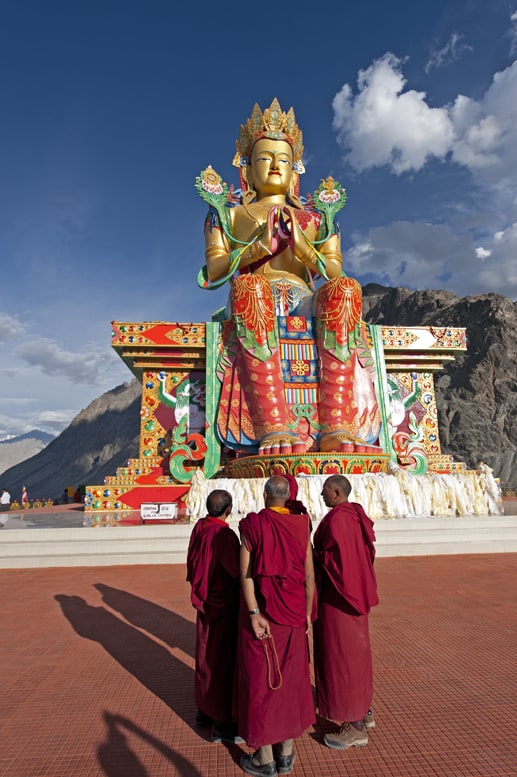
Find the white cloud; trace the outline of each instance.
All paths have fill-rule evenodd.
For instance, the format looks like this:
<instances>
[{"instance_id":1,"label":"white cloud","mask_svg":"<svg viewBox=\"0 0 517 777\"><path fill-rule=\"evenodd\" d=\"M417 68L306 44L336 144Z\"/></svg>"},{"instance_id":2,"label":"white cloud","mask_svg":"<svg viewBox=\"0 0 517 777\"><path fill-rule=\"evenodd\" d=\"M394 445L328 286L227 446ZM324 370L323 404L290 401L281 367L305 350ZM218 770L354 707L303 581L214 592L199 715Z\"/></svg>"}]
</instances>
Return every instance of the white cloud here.
<instances>
[{"instance_id":1,"label":"white cloud","mask_svg":"<svg viewBox=\"0 0 517 777\"><path fill-rule=\"evenodd\" d=\"M21 407L25 407L34 403L34 398L30 397L9 396L7 397L2 397L2 405L5 406Z\"/></svg>"},{"instance_id":2,"label":"white cloud","mask_svg":"<svg viewBox=\"0 0 517 777\"><path fill-rule=\"evenodd\" d=\"M509 32L510 40L511 40L510 51L511 55L517 54L517 11L515 11L510 15L511 25Z\"/></svg>"},{"instance_id":3,"label":"white cloud","mask_svg":"<svg viewBox=\"0 0 517 777\"><path fill-rule=\"evenodd\" d=\"M113 353L107 349L97 349L80 352L73 352L62 349L56 342L48 338L38 338L21 344L14 351L15 355L33 368L38 367L47 375L57 378L64 378L75 384L80 384L93 387L105 385L108 379L112 380L112 366L115 360Z\"/></svg>"},{"instance_id":4,"label":"white cloud","mask_svg":"<svg viewBox=\"0 0 517 777\"><path fill-rule=\"evenodd\" d=\"M483 247L474 246L471 237L465 234L457 235L449 226L401 221L384 227L373 228L366 234L353 234L354 245L344 259L345 271L355 277L371 274L387 285L414 288L447 288L460 296L483 293L490 290L512 298L517 297L517 223L488 237Z\"/></svg>"},{"instance_id":5,"label":"white cloud","mask_svg":"<svg viewBox=\"0 0 517 777\"><path fill-rule=\"evenodd\" d=\"M492 182L501 176L510 177L517 174L517 61L505 70L495 74L491 85L479 101L460 94L451 105L435 108L429 106L424 92L405 90L406 80L402 73L402 62L390 52L358 74L358 92L354 97L349 85L345 84L333 100L334 126L339 141L346 151L346 158L359 172L368 168L387 166L396 174L421 170L427 162L433 158L443 161L449 158L473 172L481 181Z\"/></svg>"},{"instance_id":6,"label":"white cloud","mask_svg":"<svg viewBox=\"0 0 517 777\"><path fill-rule=\"evenodd\" d=\"M479 246L475 248L475 253L477 257L478 258L482 260L487 258L491 255L491 251L480 246Z\"/></svg>"},{"instance_id":7,"label":"white cloud","mask_svg":"<svg viewBox=\"0 0 517 777\"><path fill-rule=\"evenodd\" d=\"M0 312L0 343L6 342L24 333L24 326L15 316L11 316Z\"/></svg>"},{"instance_id":8,"label":"white cloud","mask_svg":"<svg viewBox=\"0 0 517 777\"><path fill-rule=\"evenodd\" d=\"M444 67L458 60L466 52L474 49L463 41L463 36L453 31L449 40L442 48L432 51L428 61L424 69L427 74L431 69Z\"/></svg>"},{"instance_id":9,"label":"white cloud","mask_svg":"<svg viewBox=\"0 0 517 777\"><path fill-rule=\"evenodd\" d=\"M4 439L9 436L18 436L34 430L46 431L48 433L57 435L72 421L77 411L69 410L50 411L52 410L38 411L33 411L23 415L0 415L0 439Z\"/></svg>"},{"instance_id":10,"label":"white cloud","mask_svg":"<svg viewBox=\"0 0 517 777\"><path fill-rule=\"evenodd\" d=\"M456 100L451 112L458 135L452 150L452 158L460 164L472 170L490 167L498 164L499 158L498 154L502 129L496 118L492 115L483 115L481 106L468 98L460 95Z\"/></svg>"},{"instance_id":11,"label":"white cloud","mask_svg":"<svg viewBox=\"0 0 517 777\"><path fill-rule=\"evenodd\" d=\"M12 415L6 415L0 414L0 440L6 439L8 437L20 435L30 431L35 428L24 418L17 417Z\"/></svg>"},{"instance_id":12,"label":"white cloud","mask_svg":"<svg viewBox=\"0 0 517 777\"><path fill-rule=\"evenodd\" d=\"M370 272L382 278L382 283L393 286L406 286L412 288L444 288L444 282L441 278L451 272L451 268L465 265L472 254L472 249L468 236L455 236L448 226L399 221L388 226L372 228L367 235L352 235L356 244L344 259L345 271L355 276ZM453 289L454 285L450 280L446 286Z\"/></svg>"},{"instance_id":13,"label":"white cloud","mask_svg":"<svg viewBox=\"0 0 517 777\"><path fill-rule=\"evenodd\" d=\"M403 91L406 81L401 72L402 62L390 52L364 70L358 72L358 93L354 98L349 84L345 84L333 100L334 118L333 125L340 142L347 151L347 160L359 171L372 167L389 165L396 174L420 170L432 156L443 159L451 149L454 137L454 128L446 108L431 108L427 105L425 92Z\"/></svg>"},{"instance_id":14,"label":"white cloud","mask_svg":"<svg viewBox=\"0 0 517 777\"><path fill-rule=\"evenodd\" d=\"M57 411L45 410L34 415L31 428L35 428L44 431L55 434L59 434L73 419L77 413L72 410L61 410Z\"/></svg>"},{"instance_id":15,"label":"white cloud","mask_svg":"<svg viewBox=\"0 0 517 777\"><path fill-rule=\"evenodd\" d=\"M490 262L480 266L479 275L485 283L490 284L487 288L493 288L514 299L517 297L517 221L504 229L494 233L492 242L489 247L490 253Z\"/></svg>"}]
</instances>

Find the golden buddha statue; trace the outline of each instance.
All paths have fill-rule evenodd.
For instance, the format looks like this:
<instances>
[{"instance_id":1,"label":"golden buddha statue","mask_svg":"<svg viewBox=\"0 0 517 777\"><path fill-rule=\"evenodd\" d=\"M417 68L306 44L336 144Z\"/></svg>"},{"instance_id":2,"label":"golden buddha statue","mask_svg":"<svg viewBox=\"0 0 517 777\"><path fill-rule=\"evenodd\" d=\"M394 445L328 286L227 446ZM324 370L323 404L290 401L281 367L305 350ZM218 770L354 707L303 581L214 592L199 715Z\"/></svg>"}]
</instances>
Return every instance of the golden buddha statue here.
<instances>
[{"instance_id":1,"label":"golden buddha statue","mask_svg":"<svg viewBox=\"0 0 517 777\"><path fill-rule=\"evenodd\" d=\"M343 274L340 238L336 215L347 199L343 187L330 177L322 182L311 203L303 204L299 196L299 175L304 172L302 134L296 123L293 108L283 114L277 99L263 113L257 104L239 134L234 164L240 168L241 196L228 189L211 166L197 179L198 192L211 205L205 224L205 265L198 280L201 286L214 289L229 280L231 288L228 316L233 322L233 338L228 334L221 363L222 390L218 428L221 440L232 447L256 450L261 454L301 452L305 450L344 451L357 444L374 444L378 439L380 419L372 378L372 360L361 315L362 301L360 284ZM319 400L306 415L311 431L301 440L299 420L287 401L284 390L277 320L280 315L302 317L315 321L319 364ZM317 288L318 279L325 281Z\"/></svg>"}]
</instances>

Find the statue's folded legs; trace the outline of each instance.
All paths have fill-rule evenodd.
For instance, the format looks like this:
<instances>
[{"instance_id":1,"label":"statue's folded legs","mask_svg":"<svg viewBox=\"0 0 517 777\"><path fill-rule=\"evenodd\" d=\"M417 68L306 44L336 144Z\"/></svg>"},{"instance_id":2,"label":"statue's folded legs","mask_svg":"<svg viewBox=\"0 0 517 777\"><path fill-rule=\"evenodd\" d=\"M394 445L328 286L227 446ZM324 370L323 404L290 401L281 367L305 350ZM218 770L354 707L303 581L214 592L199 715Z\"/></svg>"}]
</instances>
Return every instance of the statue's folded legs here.
<instances>
[{"instance_id":1,"label":"statue's folded legs","mask_svg":"<svg viewBox=\"0 0 517 777\"><path fill-rule=\"evenodd\" d=\"M256 438L259 442L259 453L266 454L271 453L273 448L289 454L296 445L296 452L301 452L297 435L289 429L291 419L290 412L285 396L273 291L268 281L262 276L249 273L238 277L232 289L230 302L241 350L240 357L241 370L240 381L246 394Z\"/></svg>"},{"instance_id":2,"label":"statue's folded legs","mask_svg":"<svg viewBox=\"0 0 517 777\"><path fill-rule=\"evenodd\" d=\"M351 445L376 444L381 423L372 376L373 366L364 328L360 319L361 303L361 286L353 279L340 277L327 282L313 295L293 289L290 301L296 303L293 310L281 305L289 298L285 288L273 287L260 275L246 274L239 277L232 288L231 307L240 345L241 383L244 387L260 453L266 454L279 450L284 453L303 452L305 446L292 429L293 418L285 396L278 332L275 322L276 313L316 317L320 396L318 411L320 431L319 449L323 451L348 451Z\"/></svg>"}]
</instances>

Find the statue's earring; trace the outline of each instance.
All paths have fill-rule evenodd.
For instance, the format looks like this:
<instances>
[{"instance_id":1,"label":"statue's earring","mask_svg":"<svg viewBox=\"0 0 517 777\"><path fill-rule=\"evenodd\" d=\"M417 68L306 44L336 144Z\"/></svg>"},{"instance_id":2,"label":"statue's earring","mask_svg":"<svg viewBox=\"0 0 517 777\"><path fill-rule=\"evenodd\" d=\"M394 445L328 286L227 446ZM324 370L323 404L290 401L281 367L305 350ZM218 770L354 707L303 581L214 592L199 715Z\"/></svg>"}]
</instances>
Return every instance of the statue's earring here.
<instances>
[{"instance_id":1,"label":"statue's earring","mask_svg":"<svg viewBox=\"0 0 517 777\"><path fill-rule=\"evenodd\" d=\"M252 189L246 189L246 190L242 192L242 204L247 205L254 201L256 198L256 192Z\"/></svg>"},{"instance_id":2,"label":"statue's earring","mask_svg":"<svg viewBox=\"0 0 517 777\"><path fill-rule=\"evenodd\" d=\"M245 184L247 188L242 190L242 204L247 205L255 200L257 195L255 190L253 189L253 185L251 177L251 170L247 167L241 169L241 181Z\"/></svg>"}]
</instances>

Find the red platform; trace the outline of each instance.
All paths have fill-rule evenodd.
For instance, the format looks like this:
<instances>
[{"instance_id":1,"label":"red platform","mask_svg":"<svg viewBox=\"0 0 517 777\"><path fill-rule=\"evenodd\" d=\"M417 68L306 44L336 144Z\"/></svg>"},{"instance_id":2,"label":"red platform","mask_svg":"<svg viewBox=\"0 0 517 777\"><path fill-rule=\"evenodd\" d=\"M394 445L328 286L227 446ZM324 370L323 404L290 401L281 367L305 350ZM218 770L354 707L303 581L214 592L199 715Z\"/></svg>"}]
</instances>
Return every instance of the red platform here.
<instances>
[{"instance_id":1,"label":"red platform","mask_svg":"<svg viewBox=\"0 0 517 777\"><path fill-rule=\"evenodd\" d=\"M2 725L0 775L19 777L240 777L239 756L249 748L209 743L206 730L196 730L193 694L194 612L190 604L184 565L0 570L0 590L3 612L0 639L0 718ZM322 737L333 725L321 719L297 741L297 759L292 777L513 777L517 776L516 677L514 663L516 627L517 554L382 558L376 562L381 602L371 617L375 689L374 706L377 725L366 748L334 752L323 746Z\"/></svg>"}]
</instances>

